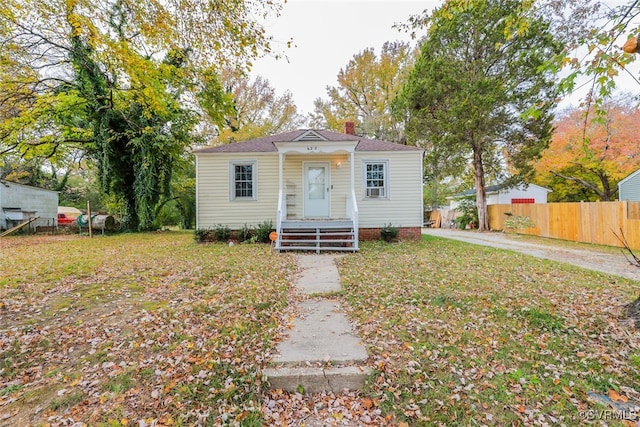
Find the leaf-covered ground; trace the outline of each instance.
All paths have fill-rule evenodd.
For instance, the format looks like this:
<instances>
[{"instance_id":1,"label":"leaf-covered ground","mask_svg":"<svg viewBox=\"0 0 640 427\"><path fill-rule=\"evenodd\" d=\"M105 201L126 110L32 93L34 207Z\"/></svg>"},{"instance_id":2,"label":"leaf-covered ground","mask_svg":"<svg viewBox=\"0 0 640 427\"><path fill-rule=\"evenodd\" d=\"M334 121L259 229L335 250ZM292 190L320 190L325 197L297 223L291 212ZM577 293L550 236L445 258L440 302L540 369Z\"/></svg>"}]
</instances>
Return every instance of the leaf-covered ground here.
<instances>
[{"instance_id":1,"label":"leaf-covered ground","mask_svg":"<svg viewBox=\"0 0 640 427\"><path fill-rule=\"evenodd\" d=\"M640 401L640 333L625 319L623 306L633 300L640 290L640 283L514 253L426 236L422 242L390 245L378 244L367 245L359 254L341 258L340 270L351 316L358 321L358 329L369 350L375 372L367 392L377 406L399 423L414 425L580 425L588 424L635 425L635 421L615 420L622 415L632 419L640 413L631 410L624 414L595 403L588 398L590 392L603 395L622 405Z\"/></svg>"},{"instance_id":2,"label":"leaf-covered ground","mask_svg":"<svg viewBox=\"0 0 640 427\"><path fill-rule=\"evenodd\" d=\"M262 425L260 370L271 357L282 320L290 315L291 279L295 269L294 258L288 255L274 255L266 245L199 245L193 242L193 233L170 232L89 238L43 236L0 239L0 420L0 425L74 425L79 422L89 425L216 425L225 424Z\"/></svg>"},{"instance_id":3,"label":"leaf-covered ground","mask_svg":"<svg viewBox=\"0 0 640 427\"><path fill-rule=\"evenodd\" d=\"M259 373L271 358L300 298L291 285L296 271L294 255L275 255L265 245L195 245L192 233L169 232L101 237L53 236L0 238L0 425L168 426L173 425L426 425L626 425L615 413L589 399L587 393L597 393L623 405L640 401L640 334L624 317L623 308L640 291L640 283L509 252L428 237L421 242L392 244L366 243L359 253L340 257L339 266L345 291L332 297L343 302L370 354L374 372L366 389L359 393L304 395L267 390Z\"/></svg>"}]
</instances>

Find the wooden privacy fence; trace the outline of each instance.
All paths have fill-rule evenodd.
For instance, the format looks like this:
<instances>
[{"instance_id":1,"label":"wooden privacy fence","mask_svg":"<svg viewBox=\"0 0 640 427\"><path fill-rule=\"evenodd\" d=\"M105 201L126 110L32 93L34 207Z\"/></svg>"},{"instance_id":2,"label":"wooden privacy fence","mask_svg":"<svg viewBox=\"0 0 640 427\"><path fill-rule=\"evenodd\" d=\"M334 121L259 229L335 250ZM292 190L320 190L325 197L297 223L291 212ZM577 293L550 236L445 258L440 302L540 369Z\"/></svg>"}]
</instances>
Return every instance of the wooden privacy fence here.
<instances>
[{"instance_id":1,"label":"wooden privacy fence","mask_svg":"<svg viewBox=\"0 0 640 427\"><path fill-rule=\"evenodd\" d=\"M621 242L615 237L614 232L620 235L621 229L632 249L640 249L640 202L579 202L575 203L517 204L488 205L489 225L492 230L503 230L505 222L510 216L504 213L531 218L536 227L517 230L518 233L589 243L622 247Z\"/></svg>"}]
</instances>

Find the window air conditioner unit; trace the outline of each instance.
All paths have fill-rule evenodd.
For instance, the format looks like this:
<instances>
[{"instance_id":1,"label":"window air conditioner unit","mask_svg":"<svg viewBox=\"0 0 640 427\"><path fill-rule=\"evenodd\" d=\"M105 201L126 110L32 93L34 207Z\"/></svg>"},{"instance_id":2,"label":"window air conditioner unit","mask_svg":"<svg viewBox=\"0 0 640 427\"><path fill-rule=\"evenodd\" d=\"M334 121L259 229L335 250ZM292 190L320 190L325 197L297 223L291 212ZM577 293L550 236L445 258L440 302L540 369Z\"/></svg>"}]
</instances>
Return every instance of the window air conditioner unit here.
<instances>
[{"instance_id":1,"label":"window air conditioner unit","mask_svg":"<svg viewBox=\"0 0 640 427\"><path fill-rule=\"evenodd\" d=\"M382 188L367 188L367 197L382 197L384 192Z\"/></svg>"}]
</instances>

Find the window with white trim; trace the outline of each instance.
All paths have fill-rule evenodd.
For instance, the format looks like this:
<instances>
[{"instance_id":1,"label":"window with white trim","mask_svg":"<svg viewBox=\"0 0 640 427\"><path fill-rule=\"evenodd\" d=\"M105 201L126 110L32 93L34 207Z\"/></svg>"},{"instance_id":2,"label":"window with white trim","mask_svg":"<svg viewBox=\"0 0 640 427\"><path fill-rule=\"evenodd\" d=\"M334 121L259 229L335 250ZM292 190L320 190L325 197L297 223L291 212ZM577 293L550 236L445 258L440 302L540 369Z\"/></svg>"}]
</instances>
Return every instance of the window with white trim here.
<instances>
[{"instance_id":1,"label":"window with white trim","mask_svg":"<svg viewBox=\"0 0 640 427\"><path fill-rule=\"evenodd\" d=\"M256 200L256 188L257 190L256 181L257 176L256 165L256 161L234 161L230 163L230 200Z\"/></svg>"},{"instance_id":2,"label":"window with white trim","mask_svg":"<svg viewBox=\"0 0 640 427\"><path fill-rule=\"evenodd\" d=\"M389 180L388 171L388 161L364 161L363 164L364 192L364 198L389 198L388 185Z\"/></svg>"}]
</instances>

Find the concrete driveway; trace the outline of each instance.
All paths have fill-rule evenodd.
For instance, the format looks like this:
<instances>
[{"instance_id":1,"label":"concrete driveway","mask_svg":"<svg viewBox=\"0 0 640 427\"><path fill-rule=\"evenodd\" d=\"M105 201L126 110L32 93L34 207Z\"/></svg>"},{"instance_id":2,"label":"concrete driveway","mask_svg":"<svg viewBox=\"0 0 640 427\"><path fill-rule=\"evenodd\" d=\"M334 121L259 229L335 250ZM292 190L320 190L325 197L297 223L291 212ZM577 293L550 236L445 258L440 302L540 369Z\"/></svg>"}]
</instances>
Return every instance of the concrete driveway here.
<instances>
[{"instance_id":1,"label":"concrete driveway","mask_svg":"<svg viewBox=\"0 0 640 427\"><path fill-rule=\"evenodd\" d=\"M422 234L457 240L479 245L515 251L540 258L572 264L583 268L616 275L634 280L640 281L640 268L629 263L621 251L619 253L602 251L596 247L585 249L576 249L568 247L560 241L554 242L554 239L546 239L543 244L528 242L521 236L496 232L487 232L467 231L452 229L438 229L424 228ZM640 254L639 250L636 255Z\"/></svg>"}]
</instances>

